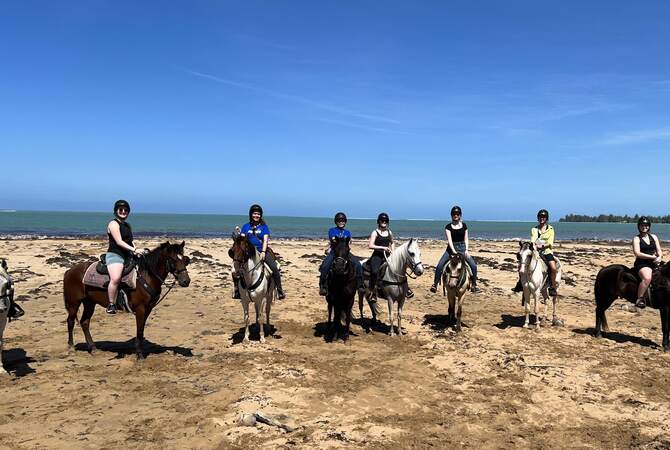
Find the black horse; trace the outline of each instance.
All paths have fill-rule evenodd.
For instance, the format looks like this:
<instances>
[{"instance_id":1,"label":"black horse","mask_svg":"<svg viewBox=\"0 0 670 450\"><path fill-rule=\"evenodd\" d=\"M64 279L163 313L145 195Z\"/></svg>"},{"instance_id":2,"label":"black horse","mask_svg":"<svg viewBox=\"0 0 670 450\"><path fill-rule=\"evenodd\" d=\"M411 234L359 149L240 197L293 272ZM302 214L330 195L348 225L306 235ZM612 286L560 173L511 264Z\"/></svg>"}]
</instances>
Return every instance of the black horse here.
<instances>
[{"instance_id":1,"label":"black horse","mask_svg":"<svg viewBox=\"0 0 670 450\"><path fill-rule=\"evenodd\" d=\"M595 336L600 337L604 331L608 333L609 329L606 318L605 312L617 298L622 298L634 303L636 302L639 279L633 270L623 265L615 264L602 268L597 275L594 288L596 304L596 315ZM664 352L670 350L670 263L666 263L653 272L649 300L650 306L660 310L663 337L662 344Z\"/></svg>"},{"instance_id":2,"label":"black horse","mask_svg":"<svg viewBox=\"0 0 670 450\"><path fill-rule=\"evenodd\" d=\"M342 338L346 341L349 335L353 304L357 290L356 271L352 264L349 243L351 238L336 238L335 243L331 250L334 252L334 259L328 277L328 293L326 297L328 304L328 319L329 327L333 335L332 340L338 340L338 332L341 326L341 319L344 314L346 319L346 323Z\"/></svg>"}]
</instances>

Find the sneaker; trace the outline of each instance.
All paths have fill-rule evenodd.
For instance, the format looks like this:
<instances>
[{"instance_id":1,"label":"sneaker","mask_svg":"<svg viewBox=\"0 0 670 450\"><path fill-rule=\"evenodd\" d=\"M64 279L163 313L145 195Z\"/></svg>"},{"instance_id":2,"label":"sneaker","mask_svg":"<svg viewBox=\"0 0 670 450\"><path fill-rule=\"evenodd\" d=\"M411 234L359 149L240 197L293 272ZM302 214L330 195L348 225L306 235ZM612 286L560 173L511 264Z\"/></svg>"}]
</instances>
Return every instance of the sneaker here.
<instances>
[{"instance_id":1,"label":"sneaker","mask_svg":"<svg viewBox=\"0 0 670 450\"><path fill-rule=\"evenodd\" d=\"M109 304L106 310L106 313L109 314L116 314L116 308L114 304Z\"/></svg>"},{"instance_id":2,"label":"sneaker","mask_svg":"<svg viewBox=\"0 0 670 450\"><path fill-rule=\"evenodd\" d=\"M548 294L553 297L557 295L557 292L555 288L551 285L548 288Z\"/></svg>"},{"instance_id":3,"label":"sneaker","mask_svg":"<svg viewBox=\"0 0 670 450\"><path fill-rule=\"evenodd\" d=\"M477 294L482 292L481 289L476 286L477 285L472 285L471 288L471 292Z\"/></svg>"},{"instance_id":4,"label":"sneaker","mask_svg":"<svg viewBox=\"0 0 670 450\"><path fill-rule=\"evenodd\" d=\"M234 289L234 290L232 298L235 299L241 299L241 296L238 288Z\"/></svg>"},{"instance_id":5,"label":"sneaker","mask_svg":"<svg viewBox=\"0 0 670 450\"><path fill-rule=\"evenodd\" d=\"M326 296L328 292L327 293L327 288L324 286L320 286L319 289L319 295L322 296Z\"/></svg>"},{"instance_id":6,"label":"sneaker","mask_svg":"<svg viewBox=\"0 0 670 450\"><path fill-rule=\"evenodd\" d=\"M415 294L414 293L410 288L407 289L406 298L410 298L414 297Z\"/></svg>"},{"instance_id":7,"label":"sneaker","mask_svg":"<svg viewBox=\"0 0 670 450\"><path fill-rule=\"evenodd\" d=\"M437 292L437 287L434 283L430 288L430 292L435 293Z\"/></svg>"},{"instance_id":8,"label":"sneaker","mask_svg":"<svg viewBox=\"0 0 670 450\"><path fill-rule=\"evenodd\" d=\"M644 309L646 307L646 303L644 298L638 298L635 304L636 307L640 309Z\"/></svg>"},{"instance_id":9,"label":"sneaker","mask_svg":"<svg viewBox=\"0 0 670 450\"><path fill-rule=\"evenodd\" d=\"M516 285L511 289L514 292L523 292L523 286L522 286L520 281L518 281Z\"/></svg>"},{"instance_id":10,"label":"sneaker","mask_svg":"<svg viewBox=\"0 0 670 450\"><path fill-rule=\"evenodd\" d=\"M277 298L278 300L282 300L286 298L286 296L282 289L281 291L278 288L277 293Z\"/></svg>"}]
</instances>

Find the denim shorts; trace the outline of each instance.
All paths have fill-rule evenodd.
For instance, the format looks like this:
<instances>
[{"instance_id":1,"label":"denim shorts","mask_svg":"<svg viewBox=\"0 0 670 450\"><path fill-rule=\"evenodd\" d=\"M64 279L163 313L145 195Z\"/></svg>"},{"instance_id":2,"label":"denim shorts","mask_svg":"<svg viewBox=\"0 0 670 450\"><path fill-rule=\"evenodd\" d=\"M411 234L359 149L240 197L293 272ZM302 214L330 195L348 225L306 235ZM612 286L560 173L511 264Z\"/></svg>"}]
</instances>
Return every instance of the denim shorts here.
<instances>
[{"instance_id":1,"label":"denim shorts","mask_svg":"<svg viewBox=\"0 0 670 450\"><path fill-rule=\"evenodd\" d=\"M111 252L107 252L106 255L106 265L108 266L114 264L121 264L123 265L125 261L123 257L115 253Z\"/></svg>"}]
</instances>

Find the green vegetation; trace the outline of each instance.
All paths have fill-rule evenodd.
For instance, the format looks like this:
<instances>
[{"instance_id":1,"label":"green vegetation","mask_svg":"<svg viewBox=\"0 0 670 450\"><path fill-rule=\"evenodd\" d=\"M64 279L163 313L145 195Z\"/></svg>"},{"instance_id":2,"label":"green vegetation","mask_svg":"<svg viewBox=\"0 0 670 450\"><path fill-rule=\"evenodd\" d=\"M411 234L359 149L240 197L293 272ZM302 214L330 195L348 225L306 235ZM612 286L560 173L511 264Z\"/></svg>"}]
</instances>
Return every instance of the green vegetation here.
<instances>
[{"instance_id":1,"label":"green vegetation","mask_svg":"<svg viewBox=\"0 0 670 450\"><path fill-rule=\"evenodd\" d=\"M559 220L559 222L598 222L621 223L636 223L641 215L635 214L634 216L624 215L624 216L609 214L601 214L597 216L592 216L576 214L569 214ZM651 221L653 223L670 223L670 215L663 216L647 216Z\"/></svg>"}]
</instances>

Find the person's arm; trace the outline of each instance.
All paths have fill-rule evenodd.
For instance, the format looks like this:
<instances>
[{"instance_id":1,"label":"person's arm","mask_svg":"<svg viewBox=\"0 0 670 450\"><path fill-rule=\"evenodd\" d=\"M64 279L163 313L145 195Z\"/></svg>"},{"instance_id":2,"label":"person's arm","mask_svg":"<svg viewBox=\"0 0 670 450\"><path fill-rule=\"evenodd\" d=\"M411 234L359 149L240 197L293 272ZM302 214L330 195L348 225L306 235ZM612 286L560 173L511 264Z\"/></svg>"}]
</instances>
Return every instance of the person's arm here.
<instances>
[{"instance_id":1,"label":"person's arm","mask_svg":"<svg viewBox=\"0 0 670 450\"><path fill-rule=\"evenodd\" d=\"M391 253L395 251L395 243L394 241L392 232L389 229L389 234L391 241L389 248L390 246L390 249Z\"/></svg>"},{"instance_id":2,"label":"person's arm","mask_svg":"<svg viewBox=\"0 0 670 450\"><path fill-rule=\"evenodd\" d=\"M452 237L451 232L449 229L445 228L445 233L447 237L448 243L448 248L451 250L452 254L456 254L457 253L454 247Z\"/></svg>"},{"instance_id":3,"label":"person's arm","mask_svg":"<svg viewBox=\"0 0 670 450\"><path fill-rule=\"evenodd\" d=\"M466 256L470 255L469 254L469 236L467 228L466 229L464 233L465 252Z\"/></svg>"},{"instance_id":4,"label":"person's arm","mask_svg":"<svg viewBox=\"0 0 670 450\"><path fill-rule=\"evenodd\" d=\"M653 238L656 244L657 256L657 262L661 262L663 254L662 251L661 247L660 242L656 235L652 235Z\"/></svg>"},{"instance_id":5,"label":"person's arm","mask_svg":"<svg viewBox=\"0 0 670 450\"><path fill-rule=\"evenodd\" d=\"M370 236L369 241L369 249L374 250L384 250L387 248L379 246L375 245L376 234L377 233L373 230Z\"/></svg>"},{"instance_id":6,"label":"person's arm","mask_svg":"<svg viewBox=\"0 0 670 450\"><path fill-rule=\"evenodd\" d=\"M115 221L111 221L108 226L108 231L118 246L133 253L136 252L136 247L129 245L123 241L121 236L119 224Z\"/></svg>"},{"instance_id":7,"label":"person's arm","mask_svg":"<svg viewBox=\"0 0 670 450\"><path fill-rule=\"evenodd\" d=\"M538 227L533 227L531 230L531 237L530 241L536 246L537 249L537 245L536 242L539 236L539 229L536 228Z\"/></svg>"},{"instance_id":8,"label":"person's arm","mask_svg":"<svg viewBox=\"0 0 670 450\"><path fill-rule=\"evenodd\" d=\"M543 245L543 248L548 248L553 251L553 246L555 235L555 230L551 227L548 231L547 237Z\"/></svg>"},{"instance_id":9,"label":"person's arm","mask_svg":"<svg viewBox=\"0 0 670 450\"><path fill-rule=\"evenodd\" d=\"M265 258L269 240L269 234L265 234L263 237L262 249L261 256L263 259Z\"/></svg>"}]
</instances>

